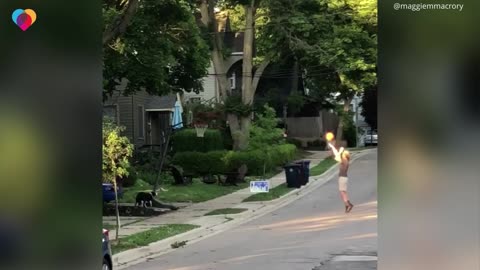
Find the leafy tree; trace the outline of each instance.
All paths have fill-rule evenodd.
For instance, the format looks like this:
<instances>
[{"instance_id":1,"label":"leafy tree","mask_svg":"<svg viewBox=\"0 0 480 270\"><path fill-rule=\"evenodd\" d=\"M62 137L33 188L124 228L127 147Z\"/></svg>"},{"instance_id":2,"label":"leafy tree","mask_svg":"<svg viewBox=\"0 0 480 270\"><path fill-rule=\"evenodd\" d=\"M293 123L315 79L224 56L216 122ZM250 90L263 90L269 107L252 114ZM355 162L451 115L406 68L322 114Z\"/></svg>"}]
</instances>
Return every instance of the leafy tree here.
<instances>
[{"instance_id":1,"label":"leafy tree","mask_svg":"<svg viewBox=\"0 0 480 270\"><path fill-rule=\"evenodd\" d=\"M120 227L120 218L118 204L117 186L118 187L117 179L128 176L130 167L129 158L131 158L133 153L133 146L129 141L127 137L120 135L124 128L116 126L110 119L106 118L103 122L103 156L102 171L103 181L113 183L115 195L116 218L116 238L118 241L118 235Z\"/></svg>"},{"instance_id":2,"label":"leafy tree","mask_svg":"<svg viewBox=\"0 0 480 270\"><path fill-rule=\"evenodd\" d=\"M200 30L196 24L192 8L185 0L168 0L104 0L103 11L105 24L104 43L104 97L112 94L122 82L126 82L124 94L128 95L140 90L145 90L152 94L162 95L174 91L191 91L198 92L202 90L201 80L206 74L209 61L208 47L203 38Z\"/></svg>"},{"instance_id":3,"label":"leafy tree","mask_svg":"<svg viewBox=\"0 0 480 270\"><path fill-rule=\"evenodd\" d=\"M226 61L224 53L224 47L222 35L219 31L215 14L215 9L219 3L214 0L200 0L198 2L201 18L201 25L205 30L211 46L211 55L214 69L217 76L220 98L223 103L229 103L227 108L241 108L241 112L226 110L227 118L234 143L234 150L247 149L248 145L251 123L251 118L249 112L253 106L255 92L259 82L260 76L270 61L265 60L254 69L254 51L253 51L255 36L255 15L260 6L261 0L225 0L220 3L229 6L238 6L243 8L245 17L244 28L244 42L242 70L242 87L241 100L234 96L231 96L230 90L230 83L227 77Z\"/></svg>"},{"instance_id":4,"label":"leafy tree","mask_svg":"<svg viewBox=\"0 0 480 270\"><path fill-rule=\"evenodd\" d=\"M271 20L264 26L261 45L263 51L277 51L276 57L279 58L285 55L292 54L299 64L311 93L320 99L324 99L334 93L338 93L337 99L344 104L343 111L348 112L350 104L355 94L359 93L370 86L376 84L376 1L370 0L308 0L300 1L278 0L266 0ZM344 121L341 121L337 131L337 140L342 140Z\"/></svg>"},{"instance_id":5,"label":"leafy tree","mask_svg":"<svg viewBox=\"0 0 480 270\"><path fill-rule=\"evenodd\" d=\"M360 105L362 109L361 115L365 118L365 122L373 129L376 130L377 128L377 88L375 85L374 87L370 87L366 89L363 95Z\"/></svg>"}]
</instances>

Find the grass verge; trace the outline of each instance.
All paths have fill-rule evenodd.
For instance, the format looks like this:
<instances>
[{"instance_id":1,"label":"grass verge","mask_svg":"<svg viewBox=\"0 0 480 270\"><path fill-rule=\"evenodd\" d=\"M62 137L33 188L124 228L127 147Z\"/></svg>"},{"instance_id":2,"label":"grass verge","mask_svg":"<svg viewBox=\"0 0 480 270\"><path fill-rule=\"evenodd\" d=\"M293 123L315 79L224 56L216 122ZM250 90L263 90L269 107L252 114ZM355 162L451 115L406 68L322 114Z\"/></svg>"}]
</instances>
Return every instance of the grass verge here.
<instances>
[{"instance_id":1,"label":"grass verge","mask_svg":"<svg viewBox=\"0 0 480 270\"><path fill-rule=\"evenodd\" d=\"M206 214L205 215L205 216L218 215L236 214L238 214L248 210L249 209L239 208L225 208L221 209L217 209L210 212Z\"/></svg>"},{"instance_id":2,"label":"grass verge","mask_svg":"<svg viewBox=\"0 0 480 270\"><path fill-rule=\"evenodd\" d=\"M119 242L112 242L111 246L113 254L116 254L123 251L144 246L146 246L151 243L155 242L189 231L199 227L200 226L195 225L185 224L173 224L162 226L142 232L138 233L122 238L120 238Z\"/></svg>"},{"instance_id":3,"label":"grass verge","mask_svg":"<svg viewBox=\"0 0 480 270\"><path fill-rule=\"evenodd\" d=\"M156 198L161 201L166 202L189 202L196 203L211 200L234 192L248 187L249 183L241 183L236 186L223 186L215 184L206 184L196 178L191 185L182 186L168 185L163 185L162 188L168 191L159 191L159 192ZM127 203L134 203L135 201L136 194L141 191L151 191L152 187L151 185L139 179L134 186L124 189L124 193L120 202Z\"/></svg>"},{"instance_id":4,"label":"grass verge","mask_svg":"<svg viewBox=\"0 0 480 270\"><path fill-rule=\"evenodd\" d=\"M314 167L310 169L310 176L317 176L322 174L328 170L330 168L337 163L332 157L328 157L320 162L319 164Z\"/></svg>"},{"instance_id":5,"label":"grass verge","mask_svg":"<svg viewBox=\"0 0 480 270\"><path fill-rule=\"evenodd\" d=\"M258 193L251 196L243 200L243 202L265 201L270 201L278 198L286 194L294 189L295 188L288 188L286 183L284 183L272 189L267 193Z\"/></svg>"}]
</instances>

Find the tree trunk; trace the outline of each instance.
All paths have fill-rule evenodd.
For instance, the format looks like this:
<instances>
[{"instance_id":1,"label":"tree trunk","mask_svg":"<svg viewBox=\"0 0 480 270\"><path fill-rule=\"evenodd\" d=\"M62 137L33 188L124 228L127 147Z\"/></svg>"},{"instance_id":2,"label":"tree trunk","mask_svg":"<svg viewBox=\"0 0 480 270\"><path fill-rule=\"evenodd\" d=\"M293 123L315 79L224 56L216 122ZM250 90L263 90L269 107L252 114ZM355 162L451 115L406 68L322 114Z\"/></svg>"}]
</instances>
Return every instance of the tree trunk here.
<instances>
[{"instance_id":1,"label":"tree trunk","mask_svg":"<svg viewBox=\"0 0 480 270\"><path fill-rule=\"evenodd\" d=\"M352 101L353 97L349 97L344 100L343 110L343 114L341 115L337 129L336 140L336 147L341 146L343 139L343 129L345 125L344 120L349 111L350 105Z\"/></svg>"},{"instance_id":2,"label":"tree trunk","mask_svg":"<svg viewBox=\"0 0 480 270\"><path fill-rule=\"evenodd\" d=\"M213 65L215 73L218 83L219 90L220 100L225 101L228 95L230 88L230 83L227 77L227 71L225 65L225 61L222 50L223 48L223 41L222 37L218 31L218 25L216 19L214 10L215 2L214 0L202 0L200 4L201 21L205 27L209 30L210 35L209 35L212 46L212 50L211 55Z\"/></svg>"},{"instance_id":3,"label":"tree trunk","mask_svg":"<svg viewBox=\"0 0 480 270\"><path fill-rule=\"evenodd\" d=\"M254 85L253 62L253 54L255 11L254 0L249 5L245 5L244 7L246 19L245 24L243 51L242 74L242 101L244 104L253 106L254 95L255 93ZM231 129L233 137L235 150L244 150L248 147L249 135L251 123L251 116L242 116L240 117L236 117L236 125L231 125Z\"/></svg>"},{"instance_id":4,"label":"tree trunk","mask_svg":"<svg viewBox=\"0 0 480 270\"><path fill-rule=\"evenodd\" d=\"M255 9L252 2L252 4L244 6L246 19L245 28L243 50L242 90L242 99L244 104L252 104L254 95L253 84L253 55L254 27L254 17Z\"/></svg>"},{"instance_id":5,"label":"tree trunk","mask_svg":"<svg viewBox=\"0 0 480 270\"><path fill-rule=\"evenodd\" d=\"M256 88L259 82L259 77L268 64L268 60L261 64L254 76L253 71L253 54L255 13L257 8L256 1L252 0L250 4L244 6L246 14L243 55L242 80L242 101L244 104L253 105L254 96ZM212 60L219 88L220 100L225 102L230 93L231 86L227 76L228 71L226 68L222 50L223 46L223 41L222 37L218 31L218 28L214 10L215 0L201 0L200 4L201 20L202 24L209 29L212 34L210 36L212 45ZM233 148L236 150L242 150L248 148L249 131L251 124L251 117L243 117L228 113L227 118L232 136L233 142Z\"/></svg>"},{"instance_id":6,"label":"tree trunk","mask_svg":"<svg viewBox=\"0 0 480 270\"><path fill-rule=\"evenodd\" d=\"M240 143L241 138L242 134L241 129L239 118L237 115L228 113L230 114L227 114L227 119L229 123L229 127L230 129L233 142L233 149L235 150L239 150L241 146Z\"/></svg>"}]
</instances>

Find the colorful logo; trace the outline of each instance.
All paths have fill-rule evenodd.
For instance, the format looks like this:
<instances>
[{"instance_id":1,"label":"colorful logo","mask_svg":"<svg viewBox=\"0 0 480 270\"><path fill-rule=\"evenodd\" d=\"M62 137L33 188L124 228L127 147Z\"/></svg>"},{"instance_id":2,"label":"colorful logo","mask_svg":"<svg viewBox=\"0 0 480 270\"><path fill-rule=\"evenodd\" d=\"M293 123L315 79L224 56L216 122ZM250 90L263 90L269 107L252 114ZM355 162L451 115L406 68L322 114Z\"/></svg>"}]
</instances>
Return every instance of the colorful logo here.
<instances>
[{"instance_id":1,"label":"colorful logo","mask_svg":"<svg viewBox=\"0 0 480 270\"><path fill-rule=\"evenodd\" d=\"M12 15L12 19L16 25L20 27L23 31L25 31L36 22L37 16L34 10L30 9L22 10L24 9L18 9L14 11Z\"/></svg>"}]
</instances>

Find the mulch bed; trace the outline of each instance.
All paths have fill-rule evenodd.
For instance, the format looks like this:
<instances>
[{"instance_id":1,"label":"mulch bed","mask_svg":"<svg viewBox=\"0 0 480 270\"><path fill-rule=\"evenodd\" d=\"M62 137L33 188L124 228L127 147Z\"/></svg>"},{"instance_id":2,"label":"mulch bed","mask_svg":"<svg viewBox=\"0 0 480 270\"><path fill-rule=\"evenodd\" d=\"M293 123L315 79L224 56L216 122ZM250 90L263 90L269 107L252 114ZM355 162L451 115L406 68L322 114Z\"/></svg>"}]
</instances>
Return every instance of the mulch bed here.
<instances>
[{"instance_id":1,"label":"mulch bed","mask_svg":"<svg viewBox=\"0 0 480 270\"><path fill-rule=\"evenodd\" d=\"M139 217L158 216L169 212L173 210L161 208L139 207L138 207L131 205L119 205L119 208L120 216L132 216ZM103 215L106 216L114 216L116 215L115 206L114 204L105 204L103 207Z\"/></svg>"}]
</instances>

